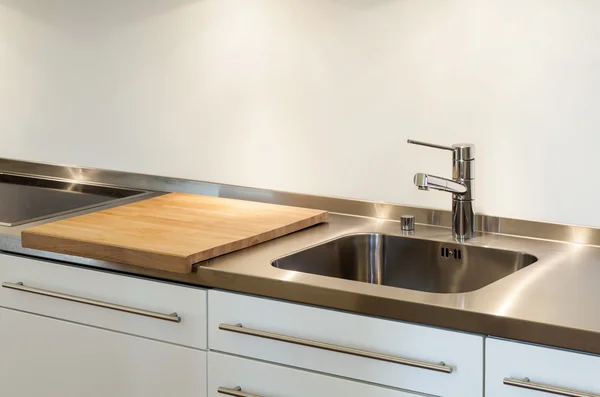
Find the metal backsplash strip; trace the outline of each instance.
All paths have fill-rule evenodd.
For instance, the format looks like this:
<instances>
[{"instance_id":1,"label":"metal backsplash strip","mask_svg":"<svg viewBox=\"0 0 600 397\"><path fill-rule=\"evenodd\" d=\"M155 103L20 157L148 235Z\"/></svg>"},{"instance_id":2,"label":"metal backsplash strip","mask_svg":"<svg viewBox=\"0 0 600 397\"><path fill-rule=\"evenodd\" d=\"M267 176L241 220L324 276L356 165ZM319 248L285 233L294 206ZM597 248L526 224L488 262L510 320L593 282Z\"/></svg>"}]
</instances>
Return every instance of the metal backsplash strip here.
<instances>
[{"instance_id":1,"label":"metal backsplash strip","mask_svg":"<svg viewBox=\"0 0 600 397\"><path fill-rule=\"evenodd\" d=\"M269 190L160 176L45 163L40 163L0 158L0 172L6 172L38 176L42 176L129 188L167 192L182 192L237 199L326 210L333 212L392 220L399 220L402 215L414 215L417 223L448 227L452 224L452 215L450 211L376 202L318 196ZM598 228L497 217L480 214L476 216L476 230L478 231L591 245L600 245L600 229Z\"/></svg>"}]
</instances>

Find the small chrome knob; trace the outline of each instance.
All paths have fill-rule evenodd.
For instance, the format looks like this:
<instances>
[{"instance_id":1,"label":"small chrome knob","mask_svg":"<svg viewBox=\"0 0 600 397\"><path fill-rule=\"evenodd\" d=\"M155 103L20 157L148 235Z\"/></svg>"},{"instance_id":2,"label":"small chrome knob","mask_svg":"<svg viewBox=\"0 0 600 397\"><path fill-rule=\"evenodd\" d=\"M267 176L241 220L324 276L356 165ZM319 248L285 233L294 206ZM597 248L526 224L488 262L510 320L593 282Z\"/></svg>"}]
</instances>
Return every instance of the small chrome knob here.
<instances>
[{"instance_id":1,"label":"small chrome knob","mask_svg":"<svg viewBox=\"0 0 600 397\"><path fill-rule=\"evenodd\" d=\"M415 217L411 215L405 215L401 216L401 230L404 231L414 231L415 223Z\"/></svg>"}]
</instances>

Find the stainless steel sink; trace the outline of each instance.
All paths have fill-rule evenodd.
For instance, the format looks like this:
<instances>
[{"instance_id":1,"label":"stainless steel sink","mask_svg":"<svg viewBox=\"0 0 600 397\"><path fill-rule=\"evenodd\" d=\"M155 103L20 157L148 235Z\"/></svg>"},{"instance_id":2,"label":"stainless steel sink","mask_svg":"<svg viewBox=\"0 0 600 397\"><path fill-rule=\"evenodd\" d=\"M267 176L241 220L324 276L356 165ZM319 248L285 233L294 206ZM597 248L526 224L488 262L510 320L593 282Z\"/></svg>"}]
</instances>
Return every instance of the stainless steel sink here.
<instances>
[{"instance_id":1,"label":"stainless steel sink","mask_svg":"<svg viewBox=\"0 0 600 397\"><path fill-rule=\"evenodd\" d=\"M147 193L145 191L89 184L65 180L12 174L1 172L0 177L0 226L10 227L60 215L91 208L135 196L140 196Z\"/></svg>"},{"instance_id":2,"label":"stainless steel sink","mask_svg":"<svg viewBox=\"0 0 600 397\"><path fill-rule=\"evenodd\" d=\"M460 244L381 234L355 234L342 237L292 254L273 261L272 265L277 268L363 282L436 293L463 293L479 289L536 262L537 258L527 253Z\"/></svg>"}]
</instances>

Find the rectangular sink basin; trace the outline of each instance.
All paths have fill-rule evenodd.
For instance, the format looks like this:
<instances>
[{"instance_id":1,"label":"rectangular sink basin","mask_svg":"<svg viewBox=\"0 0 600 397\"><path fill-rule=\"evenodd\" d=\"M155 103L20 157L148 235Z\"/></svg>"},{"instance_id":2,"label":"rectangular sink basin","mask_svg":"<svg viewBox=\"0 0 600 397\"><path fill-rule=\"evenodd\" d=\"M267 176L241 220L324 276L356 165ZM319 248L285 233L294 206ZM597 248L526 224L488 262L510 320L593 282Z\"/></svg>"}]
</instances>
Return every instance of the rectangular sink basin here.
<instances>
[{"instance_id":1,"label":"rectangular sink basin","mask_svg":"<svg viewBox=\"0 0 600 397\"><path fill-rule=\"evenodd\" d=\"M342 237L280 258L272 262L273 266L282 269L369 283L436 293L462 293L477 290L525 267L537 261L536 257L526 253L513 251L380 234L355 234Z\"/></svg>"}]
</instances>

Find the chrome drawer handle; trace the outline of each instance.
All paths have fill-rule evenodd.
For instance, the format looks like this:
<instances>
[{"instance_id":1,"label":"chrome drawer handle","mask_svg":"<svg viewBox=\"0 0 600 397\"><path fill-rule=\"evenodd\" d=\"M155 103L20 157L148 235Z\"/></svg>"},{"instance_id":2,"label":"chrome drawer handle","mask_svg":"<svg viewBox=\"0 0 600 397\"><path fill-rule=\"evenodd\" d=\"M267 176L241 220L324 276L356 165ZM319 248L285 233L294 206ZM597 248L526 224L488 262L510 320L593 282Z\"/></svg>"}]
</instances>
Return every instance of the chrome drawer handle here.
<instances>
[{"instance_id":1,"label":"chrome drawer handle","mask_svg":"<svg viewBox=\"0 0 600 397\"><path fill-rule=\"evenodd\" d=\"M259 396L254 394L246 393L242 391L241 386L240 388L239 386L232 389L223 387L219 387L218 389L218 393L236 397L261 397Z\"/></svg>"},{"instance_id":2,"label":"chrome drawer handle","mask_svg":"<svg viewBox=\"0 0 600 397\"><path fill-rule=\"evenodd\" d=\"M503 383L506 385L518 387L526 389L539 391L562 396L571 397L600 397L599 395L582 392L575 391L552 386L545 385L531 382L529 378L524 378L523 380L511 378L504 378Z\"/></svg>"},{"instance_id":3,"label":"chrome drawer handle","mask_svg":"<svg viewBox=\"0 0 600 397\"><path fill-rule=\"evenodd\" d=\"M218 328L222 330L284 342L336 352L393 363L436 371L451 374L453 371L453 367L447 365L443 362L436 364L382 354L351 348L320 342L262 331L248 328L244 328L241 324L232 325L221 323Z\"/></svg>"},{"instance_id":4,"label":"chrome drawer handle","mask_svg":"<svg viewBox=\"0 0 600 397\"><path fill-rule=\"evenodd\" d=\"M2 287L25 292L51 297L84 304L111 309L158 319L179 323L181 320L177 313L165 314L119 305L101 301L84 298L46 290L26 286L21 282L15 283L3 282Z\"/></svg>"}]
</instances>

